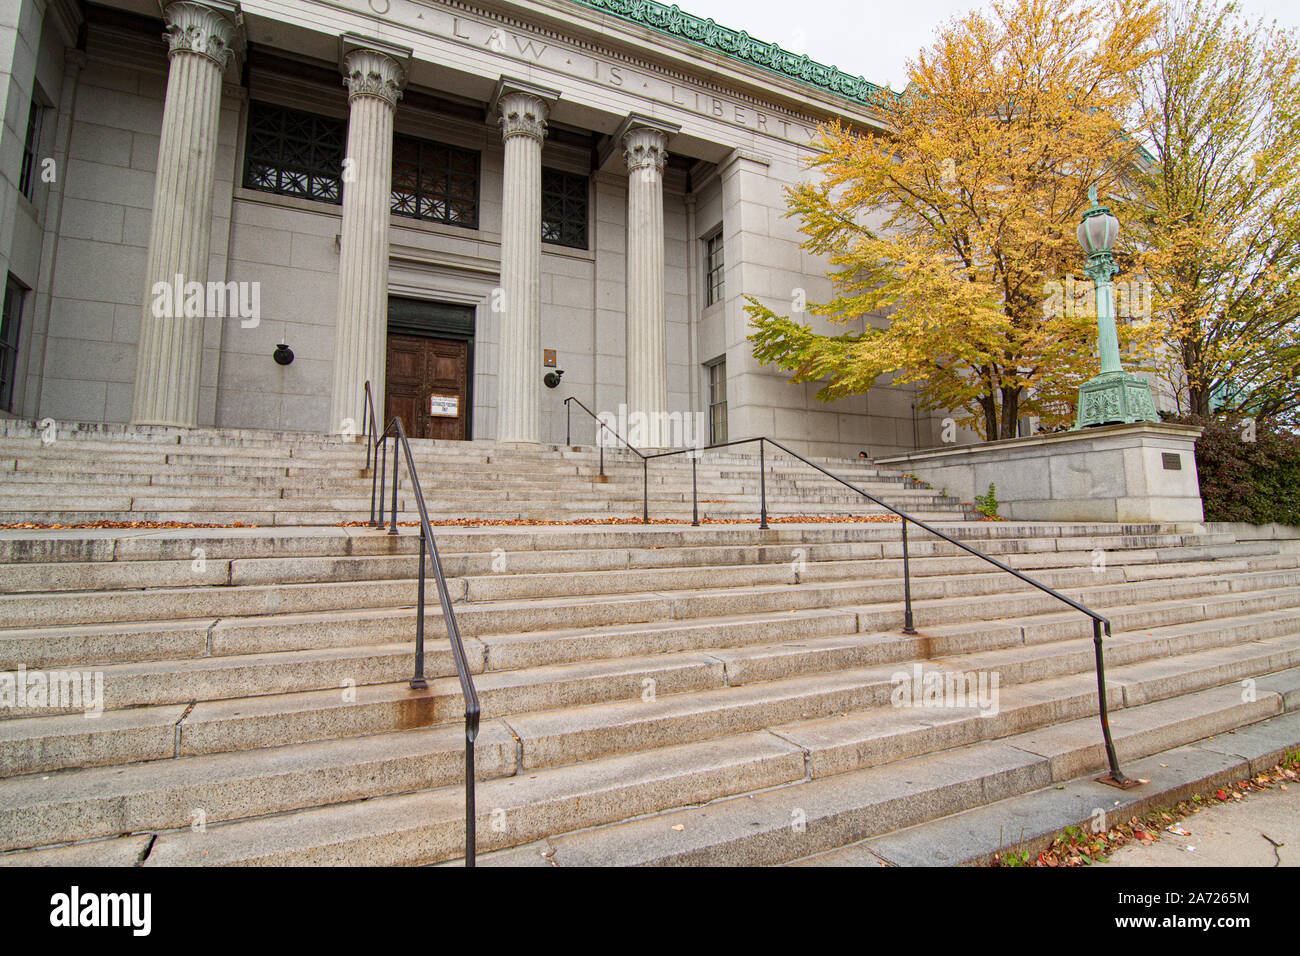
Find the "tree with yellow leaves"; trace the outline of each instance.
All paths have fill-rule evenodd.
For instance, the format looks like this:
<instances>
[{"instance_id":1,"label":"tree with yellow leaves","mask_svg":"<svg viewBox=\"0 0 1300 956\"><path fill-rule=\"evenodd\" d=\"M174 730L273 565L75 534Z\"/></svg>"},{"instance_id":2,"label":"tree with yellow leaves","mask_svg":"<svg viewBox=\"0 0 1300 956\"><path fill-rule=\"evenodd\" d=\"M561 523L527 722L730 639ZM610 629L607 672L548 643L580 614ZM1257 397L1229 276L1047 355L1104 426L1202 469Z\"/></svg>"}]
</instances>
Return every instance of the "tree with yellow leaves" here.
<instances>
[{"instance_id":1,"label":"tree with yellow leaves","mask_svg":"<svg viewBox=\"0 0 1300 956\"><path fill-rule=\"evenodd\" d=\"M793 382L825 381L817 397L829 401L868 390L880 376L896 372L894 382L918 382L920 407L951 410L988 440L1015 436L1019 417L1036 416L1047 426L1069 422L1078 385L1097 372L1095 316L1084 309L1048 307L1050 284L1081 271L1082 254L1073 235L1092 185L1113 193L1137 160L1137 143L1123 132L1134 95L1130 78L1152 54L1147 43L1159 19L1149 0L1000 0L939 30L934 44L909 65L909 89L880 101L884 130L859 132L837 124L821 128L810 167L819 175L789 191L789 215L800 216L805 248L829 260L836 296L808 311L847 326L866 318L865 328L827 336L750 298L754 355L791 373ZM1121 343L1130 343L1138 330L1124 326Z\"/></svg>"},{"instance_id":2,"label":"tree with yellow leaves","mask_svg":"<svg viewBox=\"0 0 1300 956\"><path fill-rule=\"evenodd\" d=\"M1183 412L1207 417L1221 400L1227 409L1296 424L1300 393L1300 44L1294 34L1244 20L1234 4L1190 0L1167 10L1154 41L1159 53L1135 74L1144 120L1139 135L1155 160L1138 180L1125 212L1131 226L1121 237L1155 287L1155 304L1171 361L1168 375Z\"/></svg>"}]
</instances>

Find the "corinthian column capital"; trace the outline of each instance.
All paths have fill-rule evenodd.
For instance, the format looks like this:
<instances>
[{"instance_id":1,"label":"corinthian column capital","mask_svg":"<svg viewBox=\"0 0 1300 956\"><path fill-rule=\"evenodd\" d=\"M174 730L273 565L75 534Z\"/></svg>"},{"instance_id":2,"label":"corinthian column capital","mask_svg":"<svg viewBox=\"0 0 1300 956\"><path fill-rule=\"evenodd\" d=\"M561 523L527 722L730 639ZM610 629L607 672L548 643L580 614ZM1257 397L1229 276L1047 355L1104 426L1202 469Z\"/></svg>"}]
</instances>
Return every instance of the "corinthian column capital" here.
<instances>
[{"instance_id":1,"label":"corinthian column capital","mask_svg":"<svg viewBox=\"0 0 1300 956\"><path fill-rule=\"evenodd\" d=\"M223 72L233 55L242 47L241 20L237 4L218 2L194 2L190 0L178 0L174 2L162 1L163 13L166 24L164 36L168 45L170 58L182 53L199 55L212 60Z\"/></svg>"},{"instance_id":2,"label":"corinthian column capital","mask_svg":"<svg viewBox=\"0 0 1300 956\"><path fill-rule=\"evenodd\" d=\"M527 136L540 143L545 139L549 110L547 102L542 98L526 92L507 92L498 99L499 118L504 140L514 136Z\"/></svg>"},{"instance_id":3,"label":"corinthian column capital","mask_svg":"<svg viewBox=\"0 0 1300 956\"><path fill-rule=\"evenodd\" d=\"M662 130L646 127L633 127L626 132L623 138L623 154L629 173L644 168L653 168L662 175L667 159L667 134Z\"/></svg>"},{"instance_id":4,"label":"corinthian column capital","mask_svg":"<svg viewBox=\"0 0 1300 956\"><path fill-rule=\"evenodd\" d=\"M344 84L348 87L350 100L362 96L372 96L380 98L395 108L406 83L406 71L398 60L384 52L367 48L349 50L343 57Z\"/></svg>"}]
</instances>

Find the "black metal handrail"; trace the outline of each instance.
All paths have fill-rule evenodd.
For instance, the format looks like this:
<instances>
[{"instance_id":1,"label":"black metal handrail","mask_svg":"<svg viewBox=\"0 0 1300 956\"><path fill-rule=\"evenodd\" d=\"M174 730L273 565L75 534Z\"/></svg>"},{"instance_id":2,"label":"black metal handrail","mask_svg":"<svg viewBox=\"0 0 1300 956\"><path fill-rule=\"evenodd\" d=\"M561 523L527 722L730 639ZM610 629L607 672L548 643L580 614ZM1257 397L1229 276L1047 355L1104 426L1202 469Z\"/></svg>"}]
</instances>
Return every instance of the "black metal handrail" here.
<instances>
[{"instance_id":1,"label":"black metal handrail","mask_svg":"<svg viewBox=\"0 0 1300 956\"><path fill-rule=\"evenodd\" d=\"M475 866L476 850L475 771L474 744L479 729L481 710L454 610L451 601L410 446L399 417L394 417L382 433L378 433L378 422L374 413L371 386L368 380L364 387L363 438L367 439L367 469L372 471L371 526L383 529L383 496L387 485L381 477L376 499L375 472L384 473L386 443L391 433L394 439L392 505L388 535L398 535L397 511L399 475L399 450L404 455L413 495L419 513L420 531L416 637L414 675L409 683L413 689L422 690L428 687L424 672L424 634L426 567L426 551L431 558L439 599L464 700L465 744L465 866ZM371 469L371 451L378 469Z\"/></svg>"},{"instance_id":2,"label":"black metal handrail","mask_svg":"<svg viewBox=\"0 0 1300 956\"><path fill-rule=\"evenodd\" d=\"M685 454L690 456L692 468L692 526L699 526L697 479L697 459L706 451L757 442L759 447L760 509L760 529L768 529L764 448L768 444L828 477L899 517L901 521L904 587L904 634L915 635L910 582L910 565L908 547L908 522L956 546L1088 616L1092 621L1099 703L1099 712L1109 769L1109 782L1124 788L1136 786L1137 782L1125 776L1120 769L1109 724L1103 653L1103 633L1108 638L1112 635L1111 624L1107 618L1071 598L889 504L771 438L761 436L696 447L691 447L645 454L629 445L643 460L643 522L649 523L648 498L648 465L651 460Z\"/></svg>"},{"instance_id":3,"label":"black metal handrail","mask_svg":"<svg viewBox=\"0 0 1300 956\"><path fill-rule=\"evenodd\" d=\"M570 396L564 400L566 412L566 445L571 445L571 404L577 404L601 428L613 435L628 449L641 459L643 467L643 522L649 524L648 509L648 459L653 456L647 455L633 446L615 430L611 428L577 398ZM596 444L599 448L600 462L599 476L605 479L604 458L604 442L600 440L600 431L596 435Z\"/></svg>"}]
</instances>

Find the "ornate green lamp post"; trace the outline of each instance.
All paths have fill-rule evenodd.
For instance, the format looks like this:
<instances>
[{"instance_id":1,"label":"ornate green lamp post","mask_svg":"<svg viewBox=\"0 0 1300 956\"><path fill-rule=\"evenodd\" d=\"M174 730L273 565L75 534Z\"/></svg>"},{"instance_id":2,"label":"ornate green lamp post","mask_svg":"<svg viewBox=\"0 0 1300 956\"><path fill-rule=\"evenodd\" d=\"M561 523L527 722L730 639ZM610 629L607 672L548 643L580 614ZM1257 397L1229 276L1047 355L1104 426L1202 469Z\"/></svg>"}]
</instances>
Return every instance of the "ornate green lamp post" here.
<instances>
[{"instance_id":1,"label":"ornate green lamp post","mask_svg":"<svg viewBox=\"0 0 1300 956\"><path fill-rule=\"evenodd\" d=\"M1096 186L1089 189L1092 206L1084 215L1075 233L1088 258L1084 271L1094 280L1100 360L1100 373L1080 387L1075 429L1098 425L1146 421L1159 422L1148 380L1123 372L1120 358L1111 278L1119 271L1111 254L1120 224L1106 206L1098 205Z\"/></svg>"}]
</instances>

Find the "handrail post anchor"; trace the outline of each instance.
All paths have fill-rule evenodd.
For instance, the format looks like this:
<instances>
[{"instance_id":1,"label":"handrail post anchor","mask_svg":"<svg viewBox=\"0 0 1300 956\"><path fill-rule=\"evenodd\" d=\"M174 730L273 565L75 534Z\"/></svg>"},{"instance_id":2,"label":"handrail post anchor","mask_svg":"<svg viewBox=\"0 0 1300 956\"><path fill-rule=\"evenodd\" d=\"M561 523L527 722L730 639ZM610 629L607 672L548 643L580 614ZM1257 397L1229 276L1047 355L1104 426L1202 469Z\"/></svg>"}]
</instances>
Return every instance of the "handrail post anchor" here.
<instances>
[{"instance_id":1,"label":"handrail post anchor","mask_svg":"<svg viewBox=\"0 0 1300 956\"><path fill-rule=\"evenodd\" d=\"M691 455L692 479L692 492L693 506L692 527L699 527L698 499L697 484L697 455Z\"/></svg>"},{"instance_id":2,"label":"handrail post anchor","mask_svg":"<svg viewBox=\"0 0 1300 956\"><path fill-rule=\"evenodd\" d=\"M910 583L910 569L907 528L907 518L901 518L905 601L905 619L902 633L909 636L917 634L914 624Z\"/></svg>"},{"instance_id":3,"label":"handrail post anchor","mask_svg":"<svg viewBox=\"0 0 1300 956\"><path fill-rule=\"evenodd\" d=\"M398 519L397 514L399 474L399 460L398 456L401 449L401 441L395 438L394 443L393 486L392 500L391 523L388 531L388 535L398 535Z\"/></svg>"},{"instance_id":4,"label":"handrail post anchor","mask_svg":"<svg viewBox=\"0 0 1300 956\"><path fill-rule=\"evenodd\" d=\"M1141 785L1146 781L1127 777L1120 768L1109 724L1104 669L1101 622L1093 618L1093 633L1099 700L1099 716L1103 731L1104 743L1109 767L1108 772L1094 779L1098 782L1124 790L1132 789ZM1107 621L1106 634L1110 636L1110 627Z\"/></svg>"},{"instance_id":5,"label":"handrail post anchor","mask_svg":"<svg viewBox=\"0 0 1300 956\"><path fill-rule=\"evenodd\" d=\"M376 528L383 531L385 527L384 516L384 505L383 498L386 487L386 466L385 445L387 438L386 434L377 442L376 455L376 461L379 473L379 492Z\"/></svg>"},{"instance_id":6,"label":"handrail post anchor","mask_svg":"<svg viewBox=\"0 0 1300 956\"><path fill-rule=\"evenodd\" d=\"M425 591L425 568L426 546L424 530L421 525L419 540L419 558L416 636L415 672L409 686L415 690L426 690L428 686L424 673L425 654L424 649Z\"/></svg>"}]
</instances>

